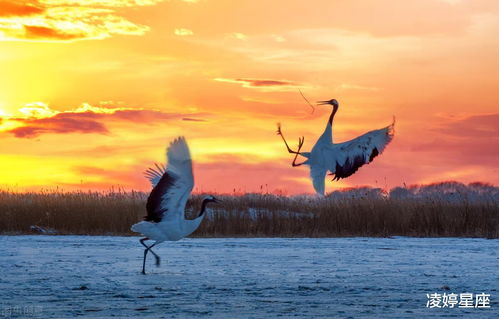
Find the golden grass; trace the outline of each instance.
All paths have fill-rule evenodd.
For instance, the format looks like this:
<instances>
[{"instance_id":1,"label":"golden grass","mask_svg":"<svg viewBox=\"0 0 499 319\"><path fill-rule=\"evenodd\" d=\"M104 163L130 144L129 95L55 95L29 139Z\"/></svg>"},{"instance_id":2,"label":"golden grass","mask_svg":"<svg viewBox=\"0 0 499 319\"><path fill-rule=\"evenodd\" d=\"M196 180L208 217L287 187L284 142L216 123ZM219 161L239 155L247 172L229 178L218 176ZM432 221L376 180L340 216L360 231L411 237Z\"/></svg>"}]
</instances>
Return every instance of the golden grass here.
<instances>
[{"instance_id":1,"label":"golden grass","mask_svg":"<svg viewBox=\"0 0 499 319\"><path fill-rule=\"evenodd\" d=\"M213 209L193 236L204 237L224 237L228 236L241 237L328 237L351 236L406 236L437 237L442 236L499 238L499 211L497 202L493 199L484 201L473 202L465 200L454 202L442 199L414 198L396 199L385 196L371 197L365 196L338 198L333 197L319 198L312 196L298 196L290 197L267 194L248 194L239 196L219 195L224 203L211 205ZM15 193L6 191L0 191L0 233L7 234L30 233L30 226L35 225L56 230L58 234L121 235L131 235L130 226L140 220L145 214L145 205L147 194L140 192L60 192ZM194 195L188 204L187 217L196 216L200 206L202 195Z\"/></svg>"}]
</instances>

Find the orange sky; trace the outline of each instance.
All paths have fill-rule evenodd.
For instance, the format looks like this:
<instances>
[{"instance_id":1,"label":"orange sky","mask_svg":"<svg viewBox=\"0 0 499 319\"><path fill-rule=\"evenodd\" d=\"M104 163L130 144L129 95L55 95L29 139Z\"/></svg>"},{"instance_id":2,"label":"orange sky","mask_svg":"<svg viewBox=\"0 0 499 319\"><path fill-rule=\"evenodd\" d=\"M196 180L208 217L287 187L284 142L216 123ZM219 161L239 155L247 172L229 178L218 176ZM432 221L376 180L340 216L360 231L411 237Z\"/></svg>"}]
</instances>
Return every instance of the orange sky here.
<instances>
[{"instance_id":1,"label":"orange sky","mask_svg":"<svg viewBox=\"0 0 499 319\"><path fill-rule=\"evenodd\" d=\"M276 123L281 121L285 135L294 147L299 136L305 136L304 150L308 151L324 129L330 109L324 106L318 107L313 115L299 93L299 89L312 101L336 98L341 104L335 120L334 140L341 142L390 123L394 114L397 118L395 138L382 155L346 180L326 183L328 192L341 187L368 185L388 188L402 184L427 183L445 180L499 182L499 3L494 0L431 0L409 1L387 0L326 0L320 1L272 0L38 0L26 1L0 0L0 188L18 190L60 187L64 189L108 189L114 185L129 189L150 190L141 172L154 162L164 162L164 148L175 136L186 135L195 163L196 190L202 191L232 192L271 191L282 191L288 194L313 192L306 167L291 168L292 159L275 133Z\"/></svg>"}]
</instances>

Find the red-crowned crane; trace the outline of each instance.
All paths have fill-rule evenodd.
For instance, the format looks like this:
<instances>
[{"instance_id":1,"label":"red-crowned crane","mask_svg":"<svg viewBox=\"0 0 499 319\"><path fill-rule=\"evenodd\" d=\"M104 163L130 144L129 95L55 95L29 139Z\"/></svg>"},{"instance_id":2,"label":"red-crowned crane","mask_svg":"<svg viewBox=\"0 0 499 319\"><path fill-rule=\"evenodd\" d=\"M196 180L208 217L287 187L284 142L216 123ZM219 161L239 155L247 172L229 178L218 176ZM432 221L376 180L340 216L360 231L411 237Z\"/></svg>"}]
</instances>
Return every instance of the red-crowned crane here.
<instances>
[{"instance_id":1,"label":"red-crowned crane","mask_svg":"<svg viewBox=\"0 0 499 319\"><path fill-rule=\"evenodd\" d=\"M177 241L193 233L200 225L205 215L205 210L208 203L220 201L210 194L203 199L200 211L197 218L190 220L185 219L184 212L187 201L194 185L191 156L185 138L179 137L172 142L167 150L167 159L168 163L167 167L156 165L156 168L150 168L145 171L146 177L151 181L153 188L147 200L146 208L147 214L141 222L134 224L131 228L132 231L143 234L145 238L140 239L140 243L145 247L142 272L145 275L145 266L147 254L150 251L154 256L156 260L156 266L160 266L160 257L150 249L156 245L165 241ZM156 242L149 246L143 242L147 240L152 240Z\"/></svg>"},{"instance_id":2,"label":"red-crowned crane","mask_svg":"<svg viewBox=\"0 0 499 319\"><path fill-rule=\"evenodd\" d=\"M310 152L300 152L304 142L304 137L299 138L298 150L294 151L289 147L283 135L279 123L277 132L282 138L289 152L295 154L292 166L299 166L304 164L310 166L310 173L315 191L320 195L324 195L325 189L325 177L328 171L334 176L333 180L337 180L348 177L355 173L360 167L371 162L377 155L381 154L387 145L393 138L395 120L389 126L376 130L371 131L349 141L341 143L334 144L332 136L332 126L334 117L339 107L339 103L334 99L326 101L319 101L317 105L332 105L333 109L325 129L323 133L317 141ZM296 161L298 155L305 157L305 161L297 164Z\"/></svg>"}]
</instances>

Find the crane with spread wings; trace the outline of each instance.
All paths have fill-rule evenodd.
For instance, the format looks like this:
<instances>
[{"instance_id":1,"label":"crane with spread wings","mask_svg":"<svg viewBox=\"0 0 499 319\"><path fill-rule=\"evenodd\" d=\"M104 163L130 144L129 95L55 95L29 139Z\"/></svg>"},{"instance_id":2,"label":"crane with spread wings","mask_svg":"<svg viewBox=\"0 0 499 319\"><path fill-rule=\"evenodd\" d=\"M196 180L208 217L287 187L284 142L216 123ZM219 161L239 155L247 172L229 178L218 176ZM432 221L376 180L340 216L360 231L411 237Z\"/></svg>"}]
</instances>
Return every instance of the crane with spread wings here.
<instances>
[{"instance_id":1,"label":"crane with spread wings","mask_svg":"<svg viewBox=\"0 0 499 319\"><path fill-rule=\"evenodd\" d=\"M146 208L147 214L141 222L132 225L131 230L144 235L140 242L145 248L144 252L142 273L145 274L145 266L147 254L150 251L156 259L156 265L160 266L160 257L151 249L156 245L165 241L177 241L191 234L198 228L205 216L205 211L208 203L220 201L210 194L203 199L200 211L197 218L190 220L185 218L184 213L187 201L192 191L194 185L194 181L192 169L192 162L189 149L185 138L179 137L172 142L167 150L167 158L168 164L166 167L156 164L156 168L150 168L145 171L145 174L152 184L153 188L147 200ZM153 240L153 244L148 246L144 241Z\"/></svg>"},{"instance_id":2,"label":"crane with spread wings","mask_svg":"<svg viewBox=\"0 0 499 319\"><path fill-rule=\"evenodd\" d=\"M333 180L337 180L349 177L353 174L362 166L369 163L384 150L393 138L395 119L389 126L368 132L358 137L346 142L340 143L333 143L332 132L332 126L334 117L339 107L339 103L334 99L326 101L319 101L317 105L332 105L333 108L324 132L317 141L310 152L300 152L304 142L304 137L299 138L298 150L294 151L289 147L287 142L282 133L280 124L278 124L277 134L281 136L289 153L295 154L292 166L308 165L310 168L310 174L315 191L319 194L324 195L325 189L325 177L328 171L334 176ZM298 155L307 158L303 163L296 163Z\"/></svg>"}]
</instances>

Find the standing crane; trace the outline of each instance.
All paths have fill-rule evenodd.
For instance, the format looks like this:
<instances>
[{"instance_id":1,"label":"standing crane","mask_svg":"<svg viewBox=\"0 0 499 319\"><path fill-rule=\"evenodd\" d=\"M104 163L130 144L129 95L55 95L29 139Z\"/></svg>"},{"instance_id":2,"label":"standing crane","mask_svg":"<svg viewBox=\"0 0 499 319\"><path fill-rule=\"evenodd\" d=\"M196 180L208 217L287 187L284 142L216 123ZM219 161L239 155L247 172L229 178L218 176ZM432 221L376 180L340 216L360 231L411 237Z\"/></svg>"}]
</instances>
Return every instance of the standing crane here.
<instances>
[{"instance_id":1,"label":"standing crane","mask_svg":"<svg viewBox=\"0 0 499 319\"><path fill-rule=\"evenodd\" d=\"M310 166L310 174L315 191L320 195L324 195L325 189L325 177L328 171L334 176L333 181L348 177L355 173L360 167L371 162L377 156L381 153L393 138L395 118L390 126L368 132L356 138L346 142L333 144L332 131L332 126L334 117L339 107L338 100L332 99L327 101L320 101L316 103L319 105L332 105L333 107L328 122L324 131L310 152L300 152L304 142L304 137L299 138L298 147L297 151L293 151L288 145L282 133L280 124L278 124L277 134L281 136L289 153L295 154L292 164L293 168L304 164ZM296 163L298 155L305 157L305 161L301 163Z\"/></svg>"},{"instance_id":2,"label":"standing crane","mask_svg":"<svg viewBox=\"0 0 499 319\"><path fill-rule=\"evenodd\" d=\"M150 251L156 259L156 266L160 266L160 257L151 249L156 245L165 241L177 241L193 233L199 226L204 218L207 204L213 202L218 203L220 201L210 194L203 199L200 211L197 218L190 220L185 219L184 212L187 201L194 185L191 156L185 138L179 137L172 142L167 150L167 155L168 165L166 168L156 164L156 168L150 168L145 171L145 174L153 185L153 189L148 197L146 206L147 214L141 222L132 225L131 230L142 234L147 237L140 239L140 243L145 247L143 262L142 273L145 274L145 266L147 254ZM149 246L144 242L148 240L153 240L156 242Z\"/></svg>"}]
</instances>

